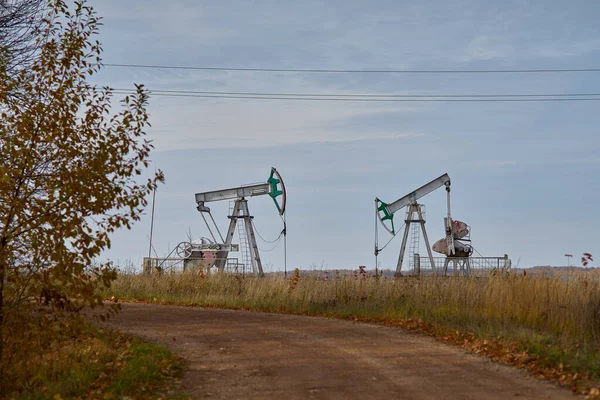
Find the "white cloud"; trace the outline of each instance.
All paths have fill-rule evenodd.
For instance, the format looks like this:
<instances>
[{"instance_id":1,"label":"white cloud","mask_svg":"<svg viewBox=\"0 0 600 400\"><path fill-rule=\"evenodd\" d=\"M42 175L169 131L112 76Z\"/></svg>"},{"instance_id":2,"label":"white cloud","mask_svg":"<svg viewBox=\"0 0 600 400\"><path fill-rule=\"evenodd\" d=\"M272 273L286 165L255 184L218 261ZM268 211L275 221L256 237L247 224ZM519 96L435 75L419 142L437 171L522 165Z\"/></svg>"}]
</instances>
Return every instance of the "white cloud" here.
<instances>
[{"instance_id":1,"label":"white cloud","mask_svg":"<svg viewBox=\"0 0 600 400\"><path fill-rule=\"evenodd\" d=\"M517 165L517 162L513 160L506 160L502 161L478 161L466 163L473 166L482 167L492 168L497 167L505 167Z\"/></svg>"},{"instance_id":2,"label":"white cloud","mask_svg":"<svg viewBox=\"0 0 600 400\"><path fill-rule=\"evenodd\" d=\"M359 136L353 136L334 139L329 140L325 139L324 140L316 141L316 143L321 142L333 142L335 143L342 142L373 141L374 140L387 140L406 139L410 139L427 136L429 135L422 133L374 133L372 134L367 134Z\"/></svg>"},{"instance_id":3,"label":"white cloud","mask_svg":"<svg viewBox=\"0 0 600 400\"><path fill-rule=\"evenodd\" d=\"M415 109L401 106L381 105L375 106L347 103L312 102L300 105L298 101L241 100L171 99L157 99L151 106L150 110L153 127L149 133L157 151L184 149L248 147L259 147L321 142L341 142L365 140L404 139L423 135L415 132L382 132L380 128L350 129L346 123L353 118L382 116L389 113L415 112Z\"/></svg>"},{"instance_id":4,"label":"white cloud","mask_svg":"<svg viewBox=\"0 0 600 400\"><path fill-rule=\"evenodd\" d=\"M478 35L469 43L463 55L459 57L459 60L463 62L469 62L483 60L489 60L501 58L506 58L512 51L512 47L497 38L493 38L485 35Z\"/></svg>"}]
</instances>

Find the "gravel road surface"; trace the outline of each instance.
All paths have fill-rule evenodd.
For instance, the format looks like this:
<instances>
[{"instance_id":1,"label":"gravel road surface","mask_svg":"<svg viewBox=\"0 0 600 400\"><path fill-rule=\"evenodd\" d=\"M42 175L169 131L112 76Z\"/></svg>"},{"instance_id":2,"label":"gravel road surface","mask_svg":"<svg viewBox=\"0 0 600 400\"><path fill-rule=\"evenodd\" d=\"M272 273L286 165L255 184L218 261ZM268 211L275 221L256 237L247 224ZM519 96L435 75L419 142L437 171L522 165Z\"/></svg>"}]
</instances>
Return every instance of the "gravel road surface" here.
<instances>
[{"instance_id":1,"label":"gravel road surface","mask_svg":"<svg viewBox=\"0 0 600 400\"><path fill-rule=\"evenodd\" d=\"M189 367L184 377L183 386L193 398L228 399L509 399L575 399L575 395L550 383L528 378L525 372L492 362L485 358L469 354L456 347L441 344L428 337L407 333L400 329L342 320L251 312L144 304L125 304L121 313L107 324L111 327L165 344L188 361Z\"/></svg>"}]
</instances>

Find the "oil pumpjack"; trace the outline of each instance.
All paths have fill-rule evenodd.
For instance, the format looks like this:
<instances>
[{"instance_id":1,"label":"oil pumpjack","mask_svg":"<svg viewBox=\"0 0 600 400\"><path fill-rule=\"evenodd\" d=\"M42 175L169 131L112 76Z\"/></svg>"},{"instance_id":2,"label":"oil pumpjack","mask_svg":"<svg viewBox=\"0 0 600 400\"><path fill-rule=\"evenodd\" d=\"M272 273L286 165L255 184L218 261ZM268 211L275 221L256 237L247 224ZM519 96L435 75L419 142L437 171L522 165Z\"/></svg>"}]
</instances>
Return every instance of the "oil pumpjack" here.
<instances>
[{"instance_id":1,"label":"oil pumpjack","mask_svg":"<svg viewBox=\"0 0 600 400\"><path fill-rule=\"evenodd\" d=\"M225 268L229 252L234 250L232 243L237 223L240 218L244 225L244 229L239 231L245 234L239 239L247 241L253 273L258 276L264 276L263 270L252 221L254 217L250 215L246 198L264 195L270 196L274 201L280 216L284 217L286 202L286 192L282 177L275 168L271 168L270 176L265 183L247 185L226 189L196 193L195 198L197 209L200 213L214 241L218 242L204 214L208 214L223 244L216 254L214 265L222 272ZM225 239L221 234L209 208L205 203L235 199L231 213L229 226ZM284 228L282 232L285 238L286 230L284 219ZM280 196L281 203L277 202Z\"/></svg>"},{"instance_id":2,"label":"oil pumpjack","mask_svg":"<svg viewBox=\"0 0 600 400\"><path fill-rule=\"evenodd\" d=\"M411 224L419 224L424 238L431 268L435 274L435 264L425 225L423 205L418 203L419 199L441 187L445 187L447 195L447 215L444 219L446 237L435 243L433 247L434 251L442 253L447 256L444 266L444 275L447 271L449 261L467 263L466 267L468 270L468 258L472 252L472 247L460 240L468 241L469 227L461 221L453 221L451 217L450 199L451 183L450 176L446 173L397 200L388 204L377 198L375 199L376 215L383 226L389 233L395 236L397 232L394 223L394 214L403 208L408 207L406 215L404 233L396 270L396 276L400 276ZM382 250L378 248L376 231L375 256Z\"/></svg>"}]
</instances>

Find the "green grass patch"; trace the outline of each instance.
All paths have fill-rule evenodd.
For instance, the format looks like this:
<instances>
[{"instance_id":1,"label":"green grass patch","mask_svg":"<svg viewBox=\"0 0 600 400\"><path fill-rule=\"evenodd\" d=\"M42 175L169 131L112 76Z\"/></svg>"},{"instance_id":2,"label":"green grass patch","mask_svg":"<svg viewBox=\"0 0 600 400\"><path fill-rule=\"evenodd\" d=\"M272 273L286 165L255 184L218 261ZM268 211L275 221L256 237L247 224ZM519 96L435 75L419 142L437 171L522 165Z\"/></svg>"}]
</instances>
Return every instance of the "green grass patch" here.
<instances>
[{"instance_id":1,"label":"green grass patch","mask_svg":"<svg viewBox=\"0 0 600 400\"><path fill-rule=\"evenodd\" d=\"M125 365L114 377L110 387L110 392L121 396L126 395L132 395L141 392L153 393L160 389L167 378L180 376L183 371L183 366L178 358L173 355L168 349L164 347L142 342L140 340L134 339L129 349L130 355Z\"/></svg>"},{"instance_id":2,"label":"green grass patch","mask_svg":"<svg viewBox=\"0 0 600 400\"><path fill-rule=\"evenodd\" d=\"M126 396L135 399L184 399L189 397L176 393L177 380L181 377L184 368L182 360L164 347L142 341L112 330L103 329L87 324L75 336L68 338L60 337L45 350L19 363L15 363L9 372L13 378L10 390L4 393L6 398L15 399L53 400L68 399L118 399Z\"/></svg>"}]
</instances>

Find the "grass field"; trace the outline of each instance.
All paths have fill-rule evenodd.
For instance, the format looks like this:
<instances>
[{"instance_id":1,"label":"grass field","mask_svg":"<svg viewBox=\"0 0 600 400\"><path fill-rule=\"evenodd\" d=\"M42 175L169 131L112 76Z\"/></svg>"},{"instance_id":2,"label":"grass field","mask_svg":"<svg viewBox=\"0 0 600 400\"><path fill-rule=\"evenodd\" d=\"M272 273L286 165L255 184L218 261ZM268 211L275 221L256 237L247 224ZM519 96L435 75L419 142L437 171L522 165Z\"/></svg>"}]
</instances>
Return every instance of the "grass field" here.
<instances>
[{"instance_id":1,"label":"grass field","mask_svg":"<svg viewBox=\"0 0 600 400\"><path fill-rule=\"evenodd\" d=\"M536 276L503 276L484 278L443 278L439 277L394 279L368 276L364 274L326 279L312 276L303 277L297 272L289 278L277 277L258 278L227 275L213 275L202 279L193 273L181 274L147 275L121 274L105 296L126 300L257 310L271 312L283 312L357 319L401 326L424 332L456 344L469 343L470 350L487 354L504 361L526 367L573 387L595 385L600 377L600 280L594 275L580 275L567 278Z\"/></svg>"}]
</instances>

